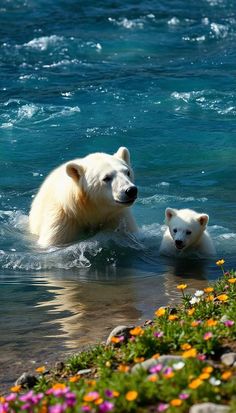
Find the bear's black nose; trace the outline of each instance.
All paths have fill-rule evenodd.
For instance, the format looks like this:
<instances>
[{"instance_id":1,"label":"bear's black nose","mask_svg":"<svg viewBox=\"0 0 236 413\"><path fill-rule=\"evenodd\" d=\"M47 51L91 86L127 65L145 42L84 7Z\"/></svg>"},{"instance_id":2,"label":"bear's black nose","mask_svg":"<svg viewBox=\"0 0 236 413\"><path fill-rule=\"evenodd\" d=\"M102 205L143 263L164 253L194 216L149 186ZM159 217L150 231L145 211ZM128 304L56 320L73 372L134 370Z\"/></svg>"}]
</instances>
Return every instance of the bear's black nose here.
<instances>
[{"instance_id":1,"label":"bear's black nose","mask_svg":"<svg viewBox=\"0 0 236 413\"><path fill-rule=\"evenodd\" d=\"M126 194L128 198L133 199L134 199L138 196L137 195L138 190L136 186L130 186L130 187L126 189L125 194Z\"/></svg>"},{"instance_id":2,"label":"bear's black nose","mask_svg":"<svg viewBox=\"0 0 236 413\"><path fill-rule=\"evenodd\" d=\"M183 241L181 240L175 240L175 244L178 249L184 248L183 247Z\"/></svg>"}]
</instances>

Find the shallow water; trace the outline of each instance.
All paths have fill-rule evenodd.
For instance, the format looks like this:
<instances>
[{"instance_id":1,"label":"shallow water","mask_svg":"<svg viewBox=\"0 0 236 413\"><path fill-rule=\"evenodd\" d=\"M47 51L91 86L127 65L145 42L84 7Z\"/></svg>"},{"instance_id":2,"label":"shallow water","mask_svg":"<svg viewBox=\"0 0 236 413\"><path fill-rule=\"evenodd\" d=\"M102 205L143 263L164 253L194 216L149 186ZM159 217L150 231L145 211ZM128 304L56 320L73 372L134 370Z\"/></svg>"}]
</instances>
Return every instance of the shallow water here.
<instances>
[{"instance_id":1,"label":"shallow water","mask_svg":"<svg viewBox=\"0 0 236 413\"><path fill-rule=\"evenodd\" d=\"M235 268L236 235L235 144L236 113L235 42L236 33L235 4L229 0L211 0L189 1L187 8L184 0L109 2L94 1L91 6L84 1L64 0L9 0L0 3L0 60L1 64L0 103L1 180L0 203L0 264L1 358L0 381L3 388L10 386L19 373L43 363L63 358L73 350L105 338L111 328L119 324L136 324L152 316L156 307L181 300L175 286L184 280L192 290L203 287L209 279L215 279L219 273L215 268L215 260L173 260L161 257L158 252L163 230L164 211L167 206L179 208L192 208L210 215L209 231L217 248L217 258L224 257L227 268ZM73 245L47 251L39 250L34 239L27 232L29 206L37 188L51 169L65 161L94 151L115 152L120 145L126 145L130 150L140 196L132 209L141 230L138 235L126 237L116 234L100 234Z\"/></svg>"}]
</instances>

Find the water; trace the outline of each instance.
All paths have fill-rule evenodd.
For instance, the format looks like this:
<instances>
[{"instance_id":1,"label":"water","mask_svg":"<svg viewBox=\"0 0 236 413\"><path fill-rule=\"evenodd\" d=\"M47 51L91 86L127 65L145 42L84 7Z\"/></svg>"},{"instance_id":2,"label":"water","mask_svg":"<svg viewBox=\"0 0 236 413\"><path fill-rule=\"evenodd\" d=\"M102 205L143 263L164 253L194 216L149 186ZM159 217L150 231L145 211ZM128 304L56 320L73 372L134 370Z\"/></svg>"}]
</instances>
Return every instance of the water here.
<instances>
[{"instance_id":1,"label":"water","mask_svg":"<svg viewBox=\"0 0 236 413\"><path fill-rule=\"evenodd\" d=\"M218 258L224 257L227 268L236 268L236 207L235 174L236 84L235 69L236 9L235 2L230 0L189 0L187 8L185 0L161 1L95 1L91 3L72 0L2 0L0 6L0 62L1 68L0 99L1 179L0 206L1 235L0 254L1 361L0 380L2 389L8 388L23 370L32 370L40 364L51 363L88 344L104 339L112 327L123 323L136 324L152 316L156 306L179 302L180 297L175 285L184 280L193 289L202 287L219 273L215 269L215 259L208 261L195 260L175 261L159 256L158 250L162 236L165 207L192 208L210 215L209 230L216 246ZM45 251L39 249L27 231L29 206L38 187L49 171L63 162L96 151L115 152L122 144L130 150L140 196L132 210L141 230L137 236L124 237L112 234L100 234L71 246Z\"/></svg>"}]
</instances>

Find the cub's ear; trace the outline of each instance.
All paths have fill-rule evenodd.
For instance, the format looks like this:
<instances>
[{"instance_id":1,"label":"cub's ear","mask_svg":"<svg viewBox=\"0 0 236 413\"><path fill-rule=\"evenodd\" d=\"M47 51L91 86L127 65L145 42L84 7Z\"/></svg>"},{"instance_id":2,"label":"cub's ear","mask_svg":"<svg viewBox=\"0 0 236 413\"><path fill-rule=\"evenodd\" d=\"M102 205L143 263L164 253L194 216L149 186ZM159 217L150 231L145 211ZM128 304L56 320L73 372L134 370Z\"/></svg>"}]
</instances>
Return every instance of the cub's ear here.
<instances>
[{"instance_id":1,"label":"cub's ear","mask_svg":"<svg viewBox=\"0 0 236 413\"><path fill-rule=\"evenodd\" d=\"M77 182L79 181L81 177L84 173L84 170L82 166L77 164L73 162L69 162L66 166L66 172L68 176L69 176Z\"/></svg>"},{"instance_id":2,"label":"cub's ear","mask_svg":"<svg viewBox=\"0 0 236 413\"><path fill-rule=\"evenodd\" d=\"M201 214L198 219L199 222L201 226L206 227L209 221L209 216L206 214Z\"/></svg>"},{"instance_id":3,"label":"cub's ear","mask_svg":"<svg viewBox=\"0 0 236 413\"><path fill-rule=\"evenodd\" d=\"M130 155L129 150L125 147L120 147L116 153L113 155L116 157L123 160L124 161L129 165L130 165Z\"/></svg>"},{"instance_id":4,"label":"cub's ear","mask_svg":"<svg viewBox=\"0 0 236 413\"><path fill-rule=\"evenodd\" d=\"M177 210L170 208L166 208L165 213L165 217L167 222L170 221L171 218L177 214Z\"/></svg>"}]
</instances>

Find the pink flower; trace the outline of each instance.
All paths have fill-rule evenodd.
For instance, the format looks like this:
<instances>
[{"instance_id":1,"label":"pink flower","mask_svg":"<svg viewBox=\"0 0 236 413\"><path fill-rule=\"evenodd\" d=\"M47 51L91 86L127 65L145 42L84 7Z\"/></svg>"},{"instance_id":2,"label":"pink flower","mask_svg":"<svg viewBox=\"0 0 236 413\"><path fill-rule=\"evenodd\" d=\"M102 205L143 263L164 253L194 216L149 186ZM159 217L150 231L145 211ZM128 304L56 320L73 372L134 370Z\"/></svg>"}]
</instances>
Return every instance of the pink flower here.
<instances>
[{"instance_id":1,"label":"pink flower","mask_svg":"<svg viewBox=\"0 0 236 413\"><path fill-rule=\"evenodd\" d=\"M168 404L164 403L160 403L157 408L157 412L162 412L166 410L169 406Z\"/></svg>"},{"instance_id":2,"label":"pink flower","mask_svg":"<svg viewBox=\"0 0 236 413\"><path fill-rule=\"evenodd\" d=\"M82 412L90 412L91 410L90 406L85 405L81 407Z\"/></svg>"},{"instance_id":3,"label":"pink flower","mask_svg":"<svg viewBox=\"0 0 236 413\"><path fill-rule=\"evenodd\" d=\"M212 332L206 332L203 337L205 339L203 340L208 340L212 338L213 336Z\"/></svg>"},{"instance_id":4,"label":"pink flower","mask_svg":"<svg viewBox=\"0 0 236 413\"><path fill-rule=\"evenodd\" d=\"M160 338L165 334L161 331L157 332L154 332L153 334L156 338Z\"/></svg>"},{"instance_id":5,"label":"pink flower","mask_svg":"<svg viewBox=\"0 0 236 413\"><path fill-rule=\"evenodd\" d=\"M5 397L5 400L8 402L16 400L17 396L17 394L15 393L10 393L9 395Z\"/></svg>"},{"instance_id":6,"label":"pink flower","mask_svg":"<svg viewBox=\"0 0 236 413\"><path fill-rule=\"evenodd\" d=\"M109 401L105 401L99 405L99 412L104 413L108 412L112 410L113 410L114 406L115 405L111 402Z\"/></svg>"},{"instance_id":7,"label":"pink flower","mask_svg":"<svg viewBox=\"0 0 236 413\"><path fill-rule=\"evenodd\" d=\"M234 325L234 321L232 320L226 320L224 323L225 326L228 327L232 327Z\"/></svg>"},{"instance_id":8,"label":"pink flower","mask_svg":"<svg viewBox=\"0 0 236 413\"><path fill-rule=\"evenodd\" d=\"M189 398L189 394L187 393L182 393L179 395L179 399L184 400L185 400Z\"/></svg>"},{"instance_id":9,"label":"pink flower","mask_svg":"<svg viewBox=\"0 0 236 413\"><path fill-rule=\"evenodd\" d=\"M203 361L206 359L206 355L204 354L198 354L197 357L198 360Z\"/></svg>"},{"instance_id":10,"label":"pink flower","mask_svg":"<svg viewBox=\"0 0 236 413\"><path fill-rule=\"evenodd\" d=\"M52 406L49 407L49 413L64 413L66 409L66 406L63 404L58 404L60 403L56 404Z\"/></svg>"},{"instance_id":11,"label":"pink flower","mask_svg":"<svg viewBox=\"0 0 236 413\"><path fill-rule=\"evenodd\" d=\"M156 373L160 372L162 370L163 366L162 364L158 364L154 366L149 369L149 372L153 374Z\"/></svg>"}]
</instances>

